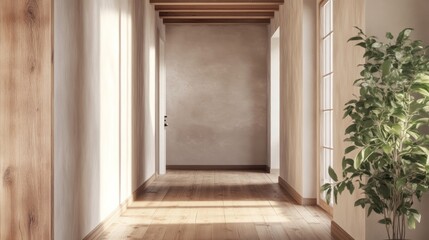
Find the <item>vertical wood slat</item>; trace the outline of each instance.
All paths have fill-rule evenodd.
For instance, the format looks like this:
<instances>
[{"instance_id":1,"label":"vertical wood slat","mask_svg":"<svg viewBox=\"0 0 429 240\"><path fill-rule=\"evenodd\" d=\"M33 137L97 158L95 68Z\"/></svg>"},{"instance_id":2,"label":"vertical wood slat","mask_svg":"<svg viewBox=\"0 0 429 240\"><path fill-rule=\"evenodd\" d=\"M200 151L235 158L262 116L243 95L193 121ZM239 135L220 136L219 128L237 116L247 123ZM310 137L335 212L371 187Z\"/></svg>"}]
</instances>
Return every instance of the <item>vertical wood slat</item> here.
<instances>
[{"instance_id":1,"label":"vertical wood slat","mask_svg":"<svg viewBox=\"0 0 429 240\"><path fill-rule=\"evenodd\" d=\"M52 229L51 223L52 217L52 99L52 4L51 0L17 0L15 1L0 1L0 173L1 177L0 192L0 239L51 239Z\"/></svg>"},{"instance_id":2,"label":"vertical wood slat","mask_svg":"<svg viewBox=\"0 0 429 240\"><path fill-rule=\"evenodd\" d=\"M334 145L334 168L338 174L341 172L342 158L344 155L344 149L350 144L342 140L346 138L344 134L345 130L350 123L350 119L343 119L343 110L346 102L352 99L354 95L358 95L358 88L353 86L354 80L360 78L358 64L364 63L363 53L363 49L355 46L354 42L348 42L348 39L356 35L357 31L354 26L364 28L365 24L365 0L350 0L346 1L336 0L333 3L333 23L334 31L333 66L334 70L333 87L334 97L333 102L335 111L333 117L333 127ZM333 220L350 235L356 239L361 239L365 238L365 211L360 208L353 207L353 203L361 197L361 191L355 191L353 195L347 193L339 196L340 205L334 205L333 212Z\"/></svg>"}]
</instances>

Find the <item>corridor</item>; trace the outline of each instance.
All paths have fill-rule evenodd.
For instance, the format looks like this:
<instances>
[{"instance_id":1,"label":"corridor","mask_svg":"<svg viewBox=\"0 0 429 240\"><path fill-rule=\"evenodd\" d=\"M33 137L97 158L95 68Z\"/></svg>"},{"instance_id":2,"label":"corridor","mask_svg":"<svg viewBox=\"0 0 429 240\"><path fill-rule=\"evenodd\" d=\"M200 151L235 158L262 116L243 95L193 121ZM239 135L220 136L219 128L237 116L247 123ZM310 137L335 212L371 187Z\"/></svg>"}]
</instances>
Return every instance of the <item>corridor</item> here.
<instances>
[{"instance_id":1,"label":"corridor","mask_svg":"<svg viewBox=\"0 0 429 240\"><path fill-rule=\"evenodd\" d=\"M166 175L160 177L147 187L119 218L108 227L97 239L200 239L280 239L284 240L313 239L331 239L330 232L330 217L317 206L301 206L296 204L289 195L283 191L277 183L277 175L260 172L238 171L168 171Z\"/></svg>"}]
</instances>

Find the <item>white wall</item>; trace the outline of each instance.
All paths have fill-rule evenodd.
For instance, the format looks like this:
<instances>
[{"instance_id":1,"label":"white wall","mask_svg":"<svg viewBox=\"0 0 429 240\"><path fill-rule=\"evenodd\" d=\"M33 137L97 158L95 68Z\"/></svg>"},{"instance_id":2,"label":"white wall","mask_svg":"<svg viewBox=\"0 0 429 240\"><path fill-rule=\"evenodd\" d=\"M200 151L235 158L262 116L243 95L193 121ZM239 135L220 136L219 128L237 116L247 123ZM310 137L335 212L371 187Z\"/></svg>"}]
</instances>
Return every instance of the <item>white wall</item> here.
<instances>
[{"instance_id":1,"label":"white wall","mask_svg":"<svg viewBox=\"0 0 429 240\"><path fill-rule=\"evenodd\" d=\"M143 183L155 173L154 140L154 75L155 63L153 58L155 42L155 15L153 7L146 1L122 0L109 0L79 1L57 0L54 5L54 176L54 238L63 240L72 239L81 239L85 236L107 217Z\"/></svg>"},{"instance_id":2,"label":"white wall","mask_svg":"<svg viewBox=\"0 0 429 240\"><path fill-rule=\"evenodd\" d=\"M270 91L269 94L270 97L269 102L270 111L269 118L269 147L270 169L280 169L280 30L278 27L276 31L271 37L270 52L270 78L269 87Z\"/></svg>"},{"instance_id":3,"label":"white wall","mask_svg":"<svg viewBox=\"0 0 429 240\"><path fill-rule=\"evenodd\" d=\"M316 135L315 121L316 117L315 100L316 91L315 87L316 75L316 38L316 6L314 0L303 0L303 28L302 32L303 36L303 81L302 94L303 98L302 107L303 130L302 145L302 165L301 174L303 185L303 196L309 198L315 198L318 192L316 184L316 161L315 150L319 148L314 148L316 141L315 142Z\"/></svg>"},{"instance_id":4,"label":"white wall","mask_svg":"<svg viewBox=\"0 0 429 240\"><path fill-rule=\"evenodd\" d=\"M428 32L429 20L428 16L429 10L429 1L425 0L366 0L366 34L373 35L383 40L386 40L385 36L386 32L392 32L396 37L398 33L405 28L410 27L415 29L411 37L412 39L424 41L425 45L429 45L429 30ZM429 234L429 210L429 195L426 195L421 203L416 204L422 215L422 222L418 224L416 230L409 230L407 233L407 238L414 239L426 239ZM386 238L385 227L377 222L381 217L373 214L366 222L366 240L374 240Z\"/></svg>"}]
</instances>

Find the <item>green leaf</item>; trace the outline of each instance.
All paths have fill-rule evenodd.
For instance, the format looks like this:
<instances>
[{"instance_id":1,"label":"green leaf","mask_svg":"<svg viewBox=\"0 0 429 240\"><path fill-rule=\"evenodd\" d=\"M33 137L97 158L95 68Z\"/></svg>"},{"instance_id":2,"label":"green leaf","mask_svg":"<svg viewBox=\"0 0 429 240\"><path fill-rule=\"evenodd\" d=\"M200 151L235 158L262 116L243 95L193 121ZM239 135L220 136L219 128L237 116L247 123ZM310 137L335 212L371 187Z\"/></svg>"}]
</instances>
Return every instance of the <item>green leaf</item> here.
<instances>
[{"instance_id":1,"label":"green leaf","mask_svg":"<svg viewBox=\"0 0 429 240\"><path fill-rule=\"evenodd\" d=\"M334 189L334 202L337 203L338 201L337 202L338 197L337 199L338 195L338 190L336 189Z\"/></svg>"},{"instance_id":2,"label":"green leaf","mask_svg":"<svg viewBox=\"0 0 429 240\"><path fill-rule=\"evenodd\" d=\"M392 39L395 37L391 34L393 33L387 32L386 34L386 38L388 39Z\"/></svg>"},{"instance_id":3,"label":"green leaf","mask_svg":"<svg viewBox=\"0 0 429 240\"><path fill-rule=\"evenodd\" d=\"M338 180L338 179L337 175L334 170L330 165L328 171L330 177L331 177L333 181L337 182Z\"/></svg>"},{"instance_id":4,"label":"green leaf","mask_svg":"<svg viewBox=\"0 0 429 240\"><path fill-rule=\"evenodd\" d=\"M372 44L372 47L375 48L380 48L382 45L382 43L378 42L374 42L376 43Z\"/></svg>"},{"instance_id":5,"label":"green leaf","mask_svg":"<svg viewBox=\"0 0 429 240\"><path fill-rule=\"evenodd\" d=\"M389 218L384 218L386 219L382 219L378 221L380 224L389 225L393 224L392 223L391 219Z\"/></svg>"},{"instance_id":6,"label":"green leaf","mask_svg":"<svg viewBox=\"0 0 429 240\"><path fill-rule=\"evenodd\" d=\"M364 39L360 36L356 36L351 38L348 40L348 42L353 41L362 40Z\"/></svg>"},{"instance_id":7,"label":"green leaf","mask_svg":"<svg viewBox=\"0 0 429 240\"><path fill-rule=\"evenodd\" d=\"M389 154L393 151L393 150L392 146L391 146L387 144L385 146L384 144L382 148L384 152L384 153Z\"/></svg>"},{"instance_id":8,"label":"green leaf","mask_svg":"<svg viewBox=\"0 0 429 240\"><path fill-rule=\"evenodd\" d=\"M409 37L411 34L413 30L412 28L408 28L403 31L404 32L404 36Z\"/></svg>"},{"instance_id":9,"label":"green leaf","mask_svg":"<svg viewBox=\"0 0 429 240\"><path fill-rule=\"evenodd\" d=\"M331 196L332 188L328 189L326 194L325 199L328 204L331 202Z\"/></svg>"},{"instance_id":10,"label":"green leaf","mask_svg":"<svg viewBox=\"0 0 429 240\"><path fill-rule=\"evenodd\" d=\"M342 182L338 184L338 192L341 194L344 190L346 186L346 183L344 182Z\"/></svg>"},{"instance_id":11,"label":"green leaf","mask_svg":"<svg viewBox=\"0 0 429 240\"><path fill-rule=\"evenodd\" d=\"M416 228L416 224L417 220L414 216L414 214L411 214L407 216L407 224L409 229L414 229Z\"/></svg>"},{"instance_id":12,"label":"green leaf","mask_svg":"<svg viewBox=\"0 0 429 240\"><path fill-rule=\"evenodd\" d=\"M347 167L347 165L353 166L354 164L354 160L349 158L343 157L342 164L342 168L344 171Z\"/></svg>"},{"instance_id":13,"label":"green leaf","mask_svg":"<svg viewBox=\"0 0 429 240\"><path fill-rule=\"evenodd\" d=\"M354 194L353 193L355 189L354 184L353 186L353 182L349 181L348 183L347 181L347 189L349 190L350 194Z\"/></svg>"},{"instance_id":14,"label":"green leaf","mask_svg":"<svg viewBox=\"0 0 429 240\"><path fill-rule=\"evenodd\" d=\"M390 73L391 66L392 64L391 60L387 60L385 61L384 61L381 67L382 71L382 75L385 76L389 75Z\"/></svg>"},{"instance_id":15,"label":"green leaf","mask_svg":"<svg viewBox=\"0 0 429 240\"><path fill-rule=\"evenodd\" d=\"M402 44L404 40L408 39L408 38L410 35L413 29L409 28L407 28L405 29L398 34L397 41L396 39L397 44Z\"/></svg>"},{"instance_id":16,"label":"green leaf","mask_svg":"<svg viewBox=\"0 0 429 240\"><path fill-rule=\"evenodd\" d=\"M323 184L320 189L321 192L325 192L327 190L331 188L331 184L329 183L325 183L327 184Z\"/></svg>"},{"instance_id":17,"label":"green leaf","mask_svg":"<svg viewBox=\"0 0 429 240\"><path fill-rule=\"evenodd\" d=\"M369 199L365 198L360 198L362 199L358 199L357 202L356 200L354 205L355 207L357 206L361 206L363 209L365 206L365 204L369 203Z\"/></svg>"},{"instance_id":18,"label":"green leaf","mask_svg":"<svg viewBox=\"0 0 429 240\"><path fill-rule=\"evenodd\" d=\"M396 125L393 125L391 129L392 129L392 132L398 135L400 135L402 130L402 127L398 124L394 124Z\"/></svg>"},{"instance_id":19,"label":"green leaf","mask_svg":"<svg viewBox=\"0 0 429 240\"><path fill-rule=\"evenodd\" d=\"M345 149L345 154L347 154L351 152L357 148L357 147L353 145L348 147Z\"/></svg>"},{"instance_id":20,"label":"green leaf","mask_svg":"<svg viewBox=\"0 0 429 240\"><path fill-rule=\"evenodd\" d=\"M345 134L349 134L353 132L356 132L356 124L351 124L350 126L346 128L345 133Z\"/></svg>"}]
</instances>

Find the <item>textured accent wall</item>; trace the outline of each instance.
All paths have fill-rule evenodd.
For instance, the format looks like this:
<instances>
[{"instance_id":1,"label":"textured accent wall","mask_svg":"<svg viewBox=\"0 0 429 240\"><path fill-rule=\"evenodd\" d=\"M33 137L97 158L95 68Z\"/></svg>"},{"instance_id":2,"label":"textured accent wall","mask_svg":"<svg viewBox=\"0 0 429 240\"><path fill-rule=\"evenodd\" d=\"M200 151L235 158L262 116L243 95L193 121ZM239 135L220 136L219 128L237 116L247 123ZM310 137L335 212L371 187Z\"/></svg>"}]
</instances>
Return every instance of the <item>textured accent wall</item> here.
<instances>
[{"instance_id":1,"label":"textured accent wall","mask_svg":"<svg viewBox=\"0 0 429 240\"><path fill-rule=\"evenodd\" d=\"M195 25L168 25L166 30L167 108L168 121L170 125L167 129L167 165L267 165L267 56L268 46L267 25L243 24L215 25Z\"/></svg>"}]
</instances>

